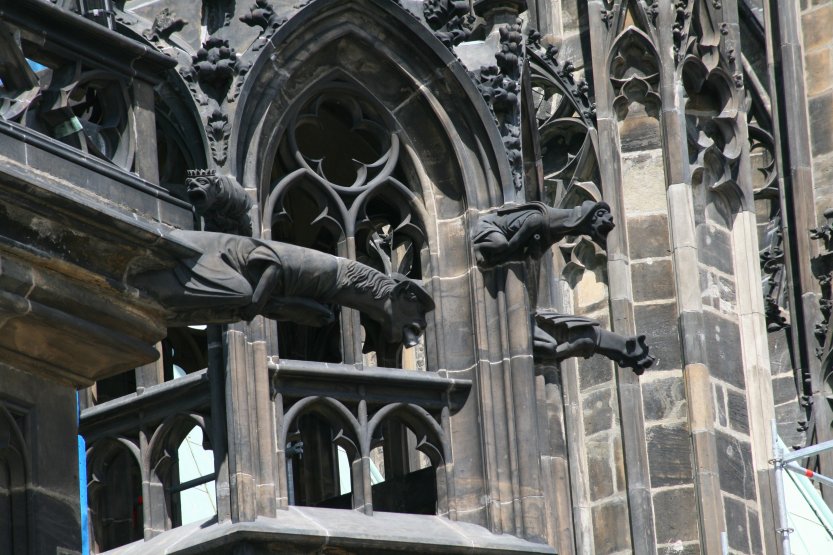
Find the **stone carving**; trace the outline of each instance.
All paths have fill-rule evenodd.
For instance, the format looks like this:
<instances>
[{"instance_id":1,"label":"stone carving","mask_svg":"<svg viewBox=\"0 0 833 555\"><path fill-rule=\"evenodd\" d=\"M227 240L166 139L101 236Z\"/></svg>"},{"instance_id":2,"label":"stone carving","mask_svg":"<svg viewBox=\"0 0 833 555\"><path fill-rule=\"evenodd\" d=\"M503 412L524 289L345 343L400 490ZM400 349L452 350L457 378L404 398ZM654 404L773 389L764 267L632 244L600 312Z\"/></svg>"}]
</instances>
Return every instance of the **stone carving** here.
<instances>
[{"instance_id":1,"label":"stone carving","mask_svg":"<svg viewBox=\"0 0 833 555\"><path fill-rule=\"evenodd\" d=\"M614 225L609 205L604 202L585 201L579 206L572 208L553 208L539 202L533 202L515 207L504 208L483 217L478 221L473 234L473 241L477 263L484 267L493 266L521 256L538 256L556 242L569 235L588 234L599 244L604 245L608 233L613 229Z\"/></svg>"},{"instance_id":2,"label":"stone carving","mask_svg":"<svg viewBox=\"0 0 833 555\"><path fill-rule=\"evenodd\" d=\"M525 44L520 18L515 23L504 25L499 28L500 43L495 54L496 65L482 66L475 76L478 88L494 113L512 170L515 191L520 191L523 187L524 178L521 139L520 79L522 62L525 51Z\"/></svg>"},{"instance_id":3,"label":"stone carving","mask_svg":"<svg viewBox=\"0 0 833 555\"><path fill-rule=\"evenodd\" d=\"M434 31L434 35L449 49L466 40L471 35L471 26L475 19L470 12L470 6L468 0L427 0L423 5L423 12L428 26Z\"/></svg>"},{"instance_id":4,"label":"stone carving","mask_svg":"<svg viewBox=\"0 0 833 555\"><path fill-rule=\"evenodd\" d=\"M256 315L313 326L320 326L335 320L330 304L338 304L357 309L380 325L382 335L388 343L401 343L409 347L416 345L426 325L425 314L434 309L434 302L422 286L398 274L388 276L360 263L306 248L284 243L222 233L176 230L170 236L202 253L179 261L174 268L143 273L134 277L133 284L153 295L169 312L169 326L199 323L224 323L253 319Z\"/></svg>"},{"instance_id":5,"label":"stone carving","mask_svg":"<svg viewBox=\"0 0 833 555\"><path fill-rule=\"evenodd\" d=\"M221 109L214 109L207 119L207 131L212 157L217 164L223 165L227 159L228 141L231 130L229 123L228 117Z\"/></svg>"},{"instance_id":6,"label":"stone carving","mask_svg":"<svg viewBox=\"0 0 833 555\"><path fill-rule=\"evenodd\" d=\"M645 335L631 336L623 336L601 328L599 322L579 316L561 314L553 311L538 311L535 315L536 325L533 332L534 348L533 354L537 358L559 361L572 357L581 356L587 358L595 354L600 354L612 360L621 367L631 368L635 374L640 375L655 362L655 357L649 354L649 349L645 342Z\"/></svg>"},{"instance_id":7,"label":"stone carving","mask_svg":"<svg viewBox=\"0 0 833 555\"><path fill-rule=\"evenodd\" d=\"M175 13L168 8L163 8L154 19L151 29L145 32L144 36L155 43L167 40L172 34L181 31L187 25L187 21L181 18L177 17Z\"/></svg>"},{"instance_id":8,"label":"stone carving","mask_svg":"<svg viewBox=\"0 0 833 555\"><path fill-rule=\"evenodd\" d=\"M204 86L208 86L218 90L226 91L238 67L238 62L234 48L230 47L227 40L215 37L209 37L193 58L193 67L199 82Z\"/></svg>"},{"instance_id":9,"label":"stone carving","mask_svg":"<svg viewBox=\"0 0 833 555\"><path fill-rule=\"evenodd\" d=\"M260 27L261 31L258 37L252 45L251 49L254 51L260 50L267 43L267 36L274 32L288 20L284 17L281 17L276 14L272 5L267 0L256 0L255 4L250 8L250 12L240 17L240 21L251 27Z\"/></svg>"},{"instance_id":10,"label":"stone carving","mask_svg":"<svg viewBox=\"0 0 833 555\"><path fill-rule=\"evenodd\" d=\"M244 235L252 235L252 223L249 212L253 204L251 199L245 191L232 177L225 175L217 176L214 170L187 170L187 177L185 183L188 199L194 206L198 214L205 219L205 230Z\"/></svg>"}]
</instances>

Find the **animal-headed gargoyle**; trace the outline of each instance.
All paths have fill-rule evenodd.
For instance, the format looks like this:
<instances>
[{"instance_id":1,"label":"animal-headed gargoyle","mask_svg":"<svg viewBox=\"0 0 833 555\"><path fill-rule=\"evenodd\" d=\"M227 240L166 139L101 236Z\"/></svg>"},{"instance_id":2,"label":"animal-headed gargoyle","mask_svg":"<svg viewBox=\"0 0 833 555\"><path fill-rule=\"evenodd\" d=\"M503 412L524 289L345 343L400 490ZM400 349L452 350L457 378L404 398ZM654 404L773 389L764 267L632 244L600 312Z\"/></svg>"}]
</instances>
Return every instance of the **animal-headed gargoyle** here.
<instances>
[{"instance_id":1,"label":"animal-headed gargoyle","mask_svg":"<svg viewBox=\"0 0 833 555\"><path fill-rule=\"evenodd\" d=\"M561 314L553 311L542 310L535 313L534 344L534 357L539 360L560 361L567 358L580 356L587 358L597 353L612 360L621 367L631 368L635 374L640 375L653 364L655 358L649 354L644 335L626 337L601 328L599 322L578 316Z\"/></svg>"},{"instance_id":2,"label":"animal-headed gargoyle","mask_svg":"<svg viewBox=\"0 0 833 555\"><path fill-rule=\"evenodd\" d=\"M168 325L173 326L200 323L227 323L251 319L257 315L319 327L334 320L331 304L338 304L357 309L381 326L381 335L388 343L401 343L408 347L416 345L426 325L426 313L434 309L434 301L422 286L401 275L388 276L360 263L310 249L285 243L223 233L175 230L169 237L202 254L180 260L173 268L142 273L132 278L132 284L154 296L168 311Z\"/></svg>"},{"instance_id":3,"label":"animal-headed gargoyle","mask_svg":"<svg viewBox=\"0 0 833 555\"><path fill-rule=\"evenodd\" d=\"M195 208L198 214L204 218L206 230L244 235L252 235L252 224L249 212L253 204L251 199L242 187L232 177L224 175L218 176L214 170L187 170L185 184L188 199Z\"/></svg>"},{"instance_id":4,"label":"animal-headed gargoyle","mask_svg":"<svg viewBox=\"0 0 833 555\"><path fill-rule=\"evenodd\" d=\"M532 202L515 207L503 208L494 213L481 217L477 223L473 235L473 242L477 263L483 267L494 266L510 260L528 256L538 257L548 248L566 236L584 234L588 235L601 246L605 245L607 234L615 227L609 205L605 202L596 202L588 200L573 208L552 208L540 202Z\"/></svg>"}]
</instances>

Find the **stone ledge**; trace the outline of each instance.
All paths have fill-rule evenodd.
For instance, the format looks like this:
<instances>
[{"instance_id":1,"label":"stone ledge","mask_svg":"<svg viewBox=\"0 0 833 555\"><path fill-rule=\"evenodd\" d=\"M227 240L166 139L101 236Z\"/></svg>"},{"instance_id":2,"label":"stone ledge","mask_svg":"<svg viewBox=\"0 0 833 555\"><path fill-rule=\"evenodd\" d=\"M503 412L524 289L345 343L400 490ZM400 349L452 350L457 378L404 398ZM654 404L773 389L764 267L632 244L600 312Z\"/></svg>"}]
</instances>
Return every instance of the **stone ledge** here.
<instances>
[{"instance_id":1,"label":"stone ledge","mask_svg":"<svg viewBox=\"0 0 833 555\"><path fill-rule=\"evenodd\" d=\"M330 363L316 363L292 360L268 363L273 382L278 391L287 397L296 398L311 396L328 396L351 401L365 399L372 404L383 404L395 402L415 403L429 410L436 410L448 405L453 412L460 409L466 401L472 385L471 380L444 377L434 372L422 372L387 368L367 367L358 370L354 365Z\"/></svg>"},{"instance_id":2,"label":"stone ledge","mask_svg":"<svg viewBox=\"0 0 833 555\"><path fill-rule=\"evenodd\" d=\"M106 552L111 555L183 555L232 553L235 547L246 545L252 554L281 553L338 553L344 555L358 552L364 555L410 552L428 554L511 554L528 553L555 554L554 548L548 545L529 542L513 536L493 534L484 528L473 524L452 521L436 516L376 512L372 517L354 511L305 507L290 507L287 511L279 511L276 518L258 517L254 522L218 523L214 520L191 524L166 532L147 542L141 541Z\"/></svg>"}]
</instances>

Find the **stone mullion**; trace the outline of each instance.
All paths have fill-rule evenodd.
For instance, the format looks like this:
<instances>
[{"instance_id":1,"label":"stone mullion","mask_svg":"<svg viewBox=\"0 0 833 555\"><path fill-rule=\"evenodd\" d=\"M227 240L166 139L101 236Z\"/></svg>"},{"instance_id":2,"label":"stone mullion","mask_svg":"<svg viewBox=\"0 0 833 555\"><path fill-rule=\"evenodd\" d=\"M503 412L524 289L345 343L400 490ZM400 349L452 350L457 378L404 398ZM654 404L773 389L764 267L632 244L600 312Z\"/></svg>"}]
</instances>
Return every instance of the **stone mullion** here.
<instances>
[{"instance_id":1,"label":"stone mullion","mask_svg":"<svg viewBox=\"0 0 833 555\"><path fill-rule=\"evenodd\" d=\"M588 10L597 112L597 128L599 135L599 144L614 146L616 153L608 164L600 164L601 187L604 197L620 220L618 226L607 236L608 273L611 325L613 332L629 335L635 333L632 283L630 273L626 219L623 196L618 123L613 108L613 98L608 63L609 51L612 35L602 17L603 4L599 1L591 1ZM629 521L634 554L650 554L656 552L656 538L645 431L641 386L638 379L631 370L617 367L616 380L629 513Z\"/></svg>"},{"instance_id":2,"label":"stone mullion","mask_svg":"<svg viewBox=\"0 0 833 555\"><path fill-rule=\"evenodd\" d=\"M254 451L256 431L252 426L253 421L252 414L255 410L253 384L249 377L251 373L245 335L241 329L243 325L233 325L225 333L226 361L226 404L228 439L230 505L232 522L254 521L257 515L256 498L256 455Z\"/></svg>"},{"instance_id":3,"label":"stone mullion","mask_svg":"<svg viewBox=\"0 0 833 555\"><path fill-rule=\"evenodd\" d=\"M503 404L500 400L500 385L497 381L495 368L502 364L502 352L494 345L500 345L500 318L495 301L487 292L487 287L494 289L498 285L495 272L482 274L477 270L475 291L482 292L476 307L477 313L477 337L481 339L480 352L484 353L476 370L477 389L479 397L479 418L482 431L482 456L483 460L486 519L488 528L495 533L502 533L509 530L504 518L505 511L501 509L506 493L507 471L500 462L503 455L499 451L505 435L506 417L501 409Z\"/></svg>"},{"instance_id":4,"label":"stone mullion","mask_svg":"<svg viewBox=\"0 0 833 555\"><path fill-rule=\"evenodd\" d=\"M228 445L226 413L225 380L225 361L222 340L223 331L219 325L209 325L208 330L208 370L211 401L211 444L214 455L215 485L218 521L222 523L231 519L228 457Z\"/></svg>"},{"instance_id":5,"label":"stone mullion","mask_svg":"<svg viewBox=\"0 0 833 555\"><path fill-rule=\"evenodd\" d=\"M576 553L580 555L595 555L595 541L593 533L593 522L590 501L588 467L580 392L578 381L578 364L574 357L561 363L561 370L564 400L564 414L568 459L569 465L575 547Z\"/></svg>"},{"instance_id":6,"label":"stone mullion","mask_svg":"<svg viewBox=\"0 0 833 555\"><path fill-rule=\"evenodd\" d=\"M749 131L745 112L738 112L738 139L742 147L737 180L746 204L738 214L732 227L732 240L736 283L750 284L750 287L738 288L737 293L739 327L742 339L740 347L743 361L753 463L760 514L757 533L763 538L762 546L766 553L775 553L768 524L773 514L772 500L771 467L768 462L772 455L771 421L775 419L774 400L771 376L764 301L762 288L761 267L758 260L745 254L759 252L756 213L754 207L752 168L750 158ZM728 0L724 5L724 16L733 37L741 37L737 0ZM735 63L737 74L742 72L740 55Z\"/></svg>"},{"instance_id":7,"label":"stone mullion","mask_svg":"<svg viewBox=\"0 0 833 555\"><path fill-rule=\"evenodd\" d=\"M538 444L538 420L535 399L535 373L533 361L530 322L530 307L524 284L524 275L519 266L517 272L509 271L506 284L508 349L511 371L507 378L512 381L509 389L513 396L506 401L510 404L514 439L511 447L517 452L518 501L520 506L521 530L526 539L542 541L546 538L546 527L543 521L544 509L543 491Z\"/></svg>"},{"instance_id":8,"label":"stone mullion","mask_svg":"<svg viewBox=\"0 0 833 555\"><path fill-rule=\"evenodd\" d=\"M132 106L134 125L132 130L135 135L133 138L135 147L134 171L146 181L159 185L159 168L156 148L144 148L143 145L156 145L156 125L154 107L154 89L150 84L134 79Z\"/></svg>"},{"instance_id":9,"label":"stone mullion","mask_svg":"<svg viewBox=\"0 0 833 555\"><path fill-rule=\"evenodd\" d=\"M261 516L274 517L277 509L277 496L275 476L276 451L275 438L275 421L273 415L273 404L270 398L270 384L266 346L266 342L263 338L263 334L250 344L249 350L253 372L255 410L252 413L253 420L252 424L257 438L257 472L256 476L257 514ZM254 324L259 328L255 331L265 332L264 326L265 322L263 318L259 318Z\"/></svg>"},{"instance_id":10,"label":"stone mullion","mask_svg":"<svg viewBox=\"0 0 833 555\"><path fill-rule=\"evenodd\" d=\"M817 247L810 239L808 230L816 225L810 128L804 78L804 69L798 3L784 3L771 0L765 4L767 22L778 22L772 26L779 31L778 37L769 28L766 39L769 47L772 43L772 57L768 61L773 101L773 130L777 144L781 145L779 176L783 176L781 185L785 260L791 285L789 289L791 311L795 314L792 329L808 331L794 333L793 344L798 355L799 375L809 373L811 380L814 426L818 443L833 439L833 417L823 393L824 389L820 365L814 354L816 340L810 332L820 318L818 309L819 287L811 271L810 259L817 254ZM819 471L827 475L833 474L833 453L819 454Z\"/></svg>"},{"instance_id":11,"label":"stone mullion","mask_svg":"<svg viewBox=\"0 0 833 555\"><path fill-rule=\"evenodd\" d=\"M488 359L487 366L481 366L478 371L481 416L484 435L484 452L485 482L489 501L488 510L489 528L496 532L508 533L538 541L545 541L544 503L541 479L533 362L531 354L531 334L528 302L520 267L492 269L483 275L484 280L497 294L493 299L483 286L484 295L482 307L485 327L482 331Z\"/></svg>"},{"instance_id":12,"label":"stone mullion","mask_svg":"<svg viewBox=\"0 0 833 555\"><path fill-rule=\"evenodd\" d=\"M575 531L573 519L569 455L566 432L565 395L563 384L563 377L557 365L542 363L536 366L536 390L539 415L539 442L541 446L541 468L544 488L544 505L545 509L548 541L562 555L576 555ZM552 307L564 313L573 312L564 306L557 306L557 300L565 298L558 291L563 282L554 278L560 273L555 266L552 255L545 254L541 260L541 279L538 307ZM578 398L576 389L574 399Z\"/></svg>"},{"instance_id":13,"label":"stone mullion","mask_svg":"<svg viewBox=\"0 0 833 555\"><path fill-rule=\"evenodd\" d=\"M360 311L346 307L342 307L341 312L341 322L343 353L343 362L346 364L361 364L362 360ZM346 231L347 235L345 247L346 252L338 254L352 260L356 260L356 247L353 227L350 225Z\"/></svg>"},{"instance_id":14,"label":"stone mullion","mask_svg":"<svg viewBox=\"0 0 833 555\"><path fill-rule=\"evenodd\" d=\"M726 529L719 477L715 431L715 410L712 392L712 379L707 365L701 292L699 281L699 262L695 230L695 220L687 152L684 91L673 61L667 60L661 66L660 92L663 145L672 256L674 270L687 411L687 418L692 448L694 482L698 505L698 519L701 549L705 555L723 554L721 536ZM665 6L658 15L659 52L674 52L671 30L675 16L672 6Z\"/></svg>"}]
</instances>

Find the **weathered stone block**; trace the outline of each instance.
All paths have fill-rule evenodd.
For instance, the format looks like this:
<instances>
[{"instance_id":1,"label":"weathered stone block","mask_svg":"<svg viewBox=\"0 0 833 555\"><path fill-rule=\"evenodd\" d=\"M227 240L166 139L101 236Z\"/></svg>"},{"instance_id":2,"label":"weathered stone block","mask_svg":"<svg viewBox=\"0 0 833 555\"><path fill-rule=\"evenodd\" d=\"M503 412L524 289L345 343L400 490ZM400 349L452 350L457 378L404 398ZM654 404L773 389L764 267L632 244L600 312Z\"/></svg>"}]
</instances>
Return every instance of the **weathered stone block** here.
<instances>
[{"instance_id":1,"label":"weathered stone block","mask_svg":"<svg viewBox=\"0 0 833 555\"><path fill-rule=\"evenodd\" d=\"M728 426L727 412L726 408L724 387L722 384L716 383L713 387L715 395L715 412L719 425L724 427Z\"/></svg>"},{"instance_id":2,"label":"weathered stone block","mask_svg":"<svg viewBox=\"0 0 833 555\"><path fill-rule=\"evenodd\" d=\"M730 548L738 550L745 553L749 553L749 541L747 527L746 507L743 503L723 495L728 539Z\"/></svg>"},{"instance_id":3,"label":"weathered stone block","mask_svg":"<svg viewBox=\"0 0 833 555\"><path fill-rule=\"evenodd\" d=\"M646 433L646 439L648 443L648 455L651 472L651 487L658 487L689 484L692 482L691 447L688 430L686 424L660 425L648 427Z\"/></svg>"},{"instance_id":4,"label":"weathered stone block","mask_svg":"<svg viewBox=\"0 0 833 555\"><path fill-rule=\"evenodd\" d=\"M585 432L588 436L602 431L608 430L613 426L613 422L615 402L613 398L613 389L606 388L586 395L583 400L583 415Z\"/></svg>"},{"instance_id":5,"label":"weathered stone block","mask_svg":"<svg viewBox=\"0 0 833 555\"><path fill-rule=\"evenodd\" d=\"M693 487L682 487L658 492L653 495L654 511L656 516L657 544L668 543L684 542L698 539L698 520L696 512L691 509L696 505L696 501Z\"/></svg>"},{"instance_id":6,"label":"weathered stone block","mask_svg":"<svg viewBox=\"0 0 833 555\"><path fill-rule=\"evenodd\" d=\"M748 409L745 395L736 392L731 390L727 390L727 399L729 423L730 427L735 430L742 433L748 434L749 430Z\"/></svg>"},{"instance_id":7,"label":"weathered stone block","mask_svg":"<svg viewBox=\"0 0 833 555\"><path fill-rule=\"evenodd\" d=\"M661 136L657 119L648 115L643 109L638 111L631 109L624 121L619 122L619 128L622 152L633 152L662 149ZM641 107L638 103L636 106Z\"/></svg>"},{"instance_id":8,"label":"weathered stone block","mask_svg":"<svg viewBox=\"0 0 833 555\"><path fill-rule=\"evenodd\" d=\"M683 419L686 415L685 385L682 377L673 377L664 379L642 382L642 389L645 421L653 421L671 419Z\"/></svg>"},{"instance_id":9,"label":"weathered stone block","mask_svg":"<svg viewBox=\"0 0 833 555\"><path fill-rule=\"evenodd\" d=\"M596 553L612 553L620 551L629 550L631 545L626 502L613 502L594 507L592 511L594 539Z\"/></svg>"},{"instance_id":10,"label":"weathered stone block","mask_svg":"<svg viewBox=\"0 0 833 555\"><path fill-rule=\"evenodd\" d=\"M637 302L650 300L669 299L675 298L675 285L671 259L654 261L650 260L646 262L632 263L631 266L634 301Z\"/></svg>"},{"instance_id":11,"label":"weathered stone block","mask_svg":"<svg viewBox=\"0 0 833 555\"><path fill-rule=\"evenodd\" d=\"M714 268L726 274L733 275L734 271L732 254L731 239L726 231L717 226L708 224L698 225L696 231L699 261L703 264Z\"/></svg>"},{"instance_id":12,"label":"weathered stone block","mask_svg":"<svg viewBox=\"0 0 833 555\"><path fill-rule=\"evenodd\" d=\"M634 307L635 327L638 333L646 335L646 342L649 346L652 354L657 360L652 368L659 370L677 369L681 368L680 342L678 332L676 303L668 303Z\"/></svg>"},{"instance_id":13,"label":"weathered stone block","mask_svg":"<svg viewBox=\"0 0 833 555\"><path fill-rule=\"evenodd\" d=\"M750 541L750 549L751 553L755 554L763 552L761 539L762 541L759 525L758 512L747 508L748 522L748 529Z\"/></svg>"},{"instance_id":14,"label":"weathered stone block","mask_svg":"<svg viewBox=\"0 0 833 555\"><path fill-rule=\"evenodd\" d=\"M715 431L716 446L721 489L742 498L753 500L757 497L755 491L751 448L748 442L740 440L720 431Z\"/></svg>"},{"instance_id":15,"label":"weathered stone block","mask_svg":"<svg viewBox=\"0 0 833 555\"><path fill-rule=\"evenodd\" d=\"M745 388L745 380L742 367L739 348L740 342L740 334L737 324L706 309L703 314L708 365L712 376L740 388Z\"/></svg>"},{"instance_id":16,"label":"weathered stone block","mask_svg":"<svg viewBox=\"0 0 833 555\"><path fill-rule=\"evenodd\" d=\"M584 390L612 380L613 378L614 365L610 360L600 355L593 355L591 358L578 360L580 388Z\"/></svg>"},{"instance_id":17,"label":"weathered stone block","mask_svg":"<svg viewBox=\"0 0 833 555\"><path fill-rule=\"evenodd\" d=\"M814 156L816 156L833 151L833 92L829 92L817 97L811 98L808 102L808 108L811 134L812 152Z\"/></svg>"},{"instance_id":18,"label":"weathered stone block","mask_svg":"<svg viewBox=\"0 0 833 555\"><path fill-rule=\"evenodd\" d=\"M833 53L828 47L805 54L805 60L806 92L808 97L814 97L824 92L833 86Z\"/></svg>"},{"instance_id":19,"label":"weathered stone block","mask_svg":"<svg viewBox=\"0 0 833 555\"><path fill-rule=\"evenodd\" d=\"M590 496L593 501L597 501L606 497L612 496L614 492L613 483L613 470L611 466L611 447L610 434L599 434L586 440L587 460L587 472L593 478L589 480Z\"/></svg>"},{"instance_id":20,"label":"weathered stone block","mask_svg":"<svg viewBox=\"0 0 833 555\"><path fill-rule=\"evenodd\" d=\"M630 256L632 261L647 258L669 257L671 252L667 219L666 214L650 214L652 215L632 216L627 217L628 234L631 239L629 243Z\"/></svg>"},{"instance_id":21,"label":"weathered stone block","mask_svg":"<svg viewBox=\"0 0 833 555\"><path fill-rule=\"evenodd\" d=\"M833 5L828 4L806 12L802 16L801 21L804 46L805 51L809 52L816 48L831 44L831 38L830 31L833 26Z\"/></svg>"}]
</instances>

